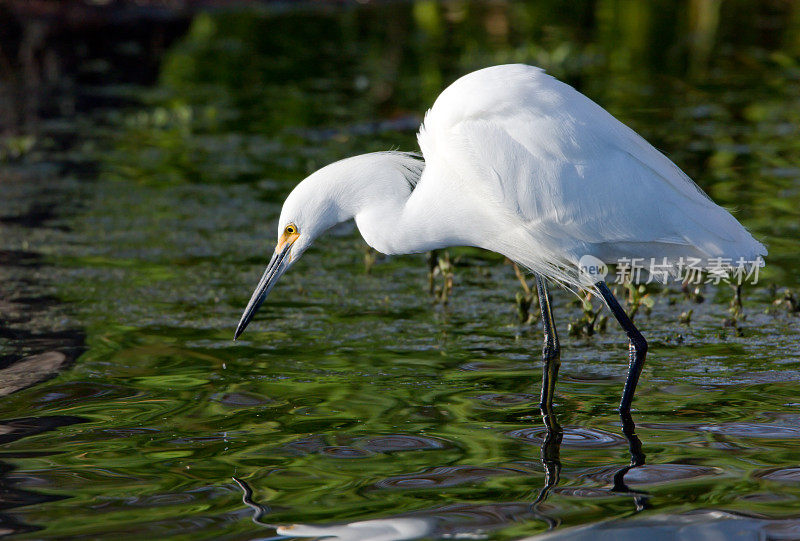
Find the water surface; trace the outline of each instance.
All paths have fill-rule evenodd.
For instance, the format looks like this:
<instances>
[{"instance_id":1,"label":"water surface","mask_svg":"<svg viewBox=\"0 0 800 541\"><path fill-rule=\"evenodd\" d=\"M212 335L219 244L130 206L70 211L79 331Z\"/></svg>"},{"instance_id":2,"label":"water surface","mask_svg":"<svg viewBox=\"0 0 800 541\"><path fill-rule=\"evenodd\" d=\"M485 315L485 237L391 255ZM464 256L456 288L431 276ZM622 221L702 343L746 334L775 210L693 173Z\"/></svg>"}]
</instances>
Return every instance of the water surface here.
<instances>
[{"instance_id":1,"label":"water surface","mask_svg":"<svg viewBox=\"0 0 800 541\"><path fill-rule=\"evenodd\" d=\"M764 3L756 14L744 2L605 2L492 4L413 2L381 6L200 12L172 31L152 77L90 85L85 65L72 92L76 111L44 112L36 119L32 147L6 138L0 195L0 476L1 531L29 538L107 537L240 539L337 535L343 539L477 538L632 539L661 536L792 539L800 537L800 380L797 313L800 133L800 10L789 3ZM512 61L538 64L586 93L661 148L770 247L770 258L758 285L745 288L743 316L731 322L729 286L704 286L701 295L651 286L652 312L636 316L652 347L634 403L637 440L626 434L616 412L627 363L625 337L613 322L593 336L568 336L567 325L583 315L571 293L554 292L555 313L564 351L554 410L564 433L559 445L549 438L538 408L541 332L537 323L520 324L513 299L521 286L502 258L472 250L453 250L454 289L446 306L429 295L426 256L378 257L367 274L364 244L352 224L338 227L313 247L283 280L238 343L231 340L235 324L270 254L281 201L296 181L326 163L352 154L390 148L415 149L415 127L440 90L459 75L486 65ZM108 47L117 54L138 54L123 35ZM114 80L114 62L87 65Z\"/></svg>"}]
</instances>

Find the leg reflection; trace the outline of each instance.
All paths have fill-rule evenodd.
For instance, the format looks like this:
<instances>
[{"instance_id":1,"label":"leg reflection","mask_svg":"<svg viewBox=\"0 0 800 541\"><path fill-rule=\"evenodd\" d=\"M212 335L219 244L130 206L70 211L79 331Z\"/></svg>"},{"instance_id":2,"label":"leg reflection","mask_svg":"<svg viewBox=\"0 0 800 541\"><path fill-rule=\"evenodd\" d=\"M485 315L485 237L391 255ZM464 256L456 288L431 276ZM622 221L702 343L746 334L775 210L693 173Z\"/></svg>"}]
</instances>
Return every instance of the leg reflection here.
<instances>
[{"instance_id":1,"label":"leg reflection","mask_svg":"<svg viewBox=\"0 0 800 541\"><path fill-rule=\"evenodd\" d=\"M560 453L560 447L563 437L563 431L552 409L550 401L543 400L541 411L543 422L546 428L546 432L540 448L540 455L545 475L545 482L536 499L531 505L531 511L535 517L543 521L548 525L548 529L552 529L560 525L560 519L548 515L541 510L541 505L546 499L553 488L558 484L561 470Z\"/></svg>"},{"instance_id":2,"label":"leg reflection","mask_svg":"<svg viewBox=\"0 0 800 541\"><path fill-rule=\"evenodd\" d=\"M242 489L243 493L242 499L243 503L252 509L253 513L252 521L257 524L275 529L276 526L268 523L262 522L261 518L270 512L270 508L264 505L256 503L252 498L253 492L250 486L243 480L236 477L231 477L238 485Z\"/></svg>"},{"instance_id":3,"label":"leg reflection","mask_svg":"<svg viewBox=\"0 0 800 541\"><path fill-rule=\"evenodd\" d=\"M547 523L550 529L555 528L561 521L541 512L540 506L547 498L552 488L558 484L561 470L560 453L560 447L563 437L563 431L553 411L553 399L560 362L560 348L549 299L546 283L542 277L536 274L536 281L541 310L544 335L544 341L542 357L543 363L543 373L540 403L540 410L546 431L540 450L540 455L545 475L545 482L537 497L531 506L531 510L536 517Z\"/></svg>"},{"instance_id":4,"label":"leg reflection","mask_svg":"<svg viewBox=\"0 0 800 541\"><path fill-rule=\"evenodd\" d=\"M642 445L641 441L635 433L635 424L630 413L624 411L620 413L622 425L623 434L628 442L631 458L630 464L616 472L613 479L614 484L611 492L617 492L631 494L633 497L637 512L647 508L648 504L649 493L642 491L637 491L630 488L626 483L624 477L631 470L645 464L645 455L642 449Z\"/></svg>"},{"instance_id":5,"label":"leg reflection","mask_svg":"<svg viewBox=\"0 0 800 541\"><path fill-rule=\"evenodd\" d=\"M560 459L560 448L563 437L563 430L551 408L542 407L542 419L546 429L546 433L540 448L540 456L545 476L544 485L530 508L534 518L541 520L547 524L550 530L560 525L560 518L549 515L542 509L542 505L554 488L558 485L562 466ZM628 443L631 458L630 463L617 471L613 477L613 487L609 490L614 493L627 494L633 496L636 513L649 507L648 499L650 494L646 492L631 489L625 481L626 474L632 470L645 464L645 455L643 451L641 441L635 432L635 424L629 412L622 412L621 416L622 424L622 432Z\"/></svg>"}]
</instances>

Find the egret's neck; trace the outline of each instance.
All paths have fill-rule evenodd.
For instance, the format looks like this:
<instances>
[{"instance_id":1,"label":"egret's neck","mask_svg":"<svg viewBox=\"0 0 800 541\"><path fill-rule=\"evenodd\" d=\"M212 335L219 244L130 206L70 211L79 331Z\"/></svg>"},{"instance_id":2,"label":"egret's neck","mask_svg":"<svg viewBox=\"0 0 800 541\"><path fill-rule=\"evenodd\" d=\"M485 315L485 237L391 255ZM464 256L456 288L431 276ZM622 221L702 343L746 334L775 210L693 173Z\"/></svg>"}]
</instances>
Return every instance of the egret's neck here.
<instances>
[{"instance_id":1,"label":"egret's neck","mask_svg":"<svg viewBox=\"0 0 800 541\"><path fill-rule=\"evenodd\" d=\"M413 193L407 184L390 187L368 182L362 189L373 192L361 200L365 202L354 215L358 227L366 242L375 249L386 254L418 253L456 245L478 245L475 239L469 238L463 223L465 219L480 219L470 209L465 207L465 200L449 193L445 188L447 184L431 177L437 173L427 167Z\"/></svg>"},{"instance_id":2,"label":"egret's neck","mask_svg":"<svg viewBox=\"0 0 800 541\"><path fill-rule=\"evenodd\" d=\"M285 202L281 218L281 225L293 221L301 228L300 242L307 238L307 244L337 223L354 218L361 233L368 244L380 252L388 254L415 253L456 245L492 247L484 242L493 237L493 223L485 211L485 205L475 201L460 188L461 184L448 176L448 171L437 171L410 155L397 152L377 152L353 157L331 164L311 175L296 187Z\"/></svg>"},{"instance_id":3,"label":"egret's neck","mask_svg":"<svg viewBox=\"0 0 800 541\"><path fill-rule=\"evenodd\" d=\"M408 218L412 213L410 207L411 198L409 193L403 197L391 198L383 197L364 206L355 216L355 221L364 240L373 248L384 254L415 253L432 249L427 247L420 243L419 230L414 220Z\"/></svg>"}]
</instances>

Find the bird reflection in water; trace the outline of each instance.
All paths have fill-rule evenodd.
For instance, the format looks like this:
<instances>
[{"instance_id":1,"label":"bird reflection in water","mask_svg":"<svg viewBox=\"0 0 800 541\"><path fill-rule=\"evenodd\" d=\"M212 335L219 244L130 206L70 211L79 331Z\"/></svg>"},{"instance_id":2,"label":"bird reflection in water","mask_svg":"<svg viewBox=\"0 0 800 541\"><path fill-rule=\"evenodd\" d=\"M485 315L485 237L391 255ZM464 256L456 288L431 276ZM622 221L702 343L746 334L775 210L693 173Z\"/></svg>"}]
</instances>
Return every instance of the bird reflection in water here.
<instances>
[{"instance_id":1,"label":"bird reflection in water","mask_svg":"<svg viewBox=\"0 0 800 541\"><path fill-rule=\"evenodd\" d=\"M417 539L430 533L434 529L435 523L433 519L425 517L392 517L384 519L369 520L350 523L329 525L308 525L304 524L282 525L271 524L263 521L262 517L271 511L269 507L258 503L252 499L253 493L251 487L243 480L233 476L233 479L243 491L242 502L253 510L253 522L261 526L275 529L278 537L272 538L262 538L258 540L293 538L320 538L344 541L397 541Z\"/></svg>"},{"instance_id":2,"label":"bird reflection in water","mask_svg":"<svg viewBox=\"0 0 800 541\"><path fill-rule=\"evenodd\" d=\"M347 523L312 525L307 524L277 525L262 520L272 511L268 506L257 503L253 498L253 491L245 481L236 477L232 478L243 491L242 502L253 510L253 523L276 530L277 537L266 539L305 538L321 538L342 541L396 541L416 539L427 536L438 536L469 535L476 530L484 531L488 529L499 528L515 521L530 520L541 520L551 530L560 525L560 518L549 515L543 504L558 484L561 471L560 450L564 433L552 409L552 394L544 392L541 410L545 431L540 448L540 455L545 477L543 486L538 492L533 502L528 504L497 504L497 509L491 509L486 505L455 505L407 515ZM635 432L635 425L629 413L623 413L622 418L622 432L629 445L631 459L629 464L619 469L613 476L613 486L609 489L610 493L633 495L635 513L647 508L648 493L631 489L625 482L625 476L631 470L644 464L645 460L641 442ZM472 514L482 519L480 524L463 524L463 516ZM460 516L462 522L443 519L450 514Z\"/></svg>"},{"instance_id":3,"label":"bird reflection in water","mask_svg":"<svg viewBox=\"0 0 800 541\"><path fill-rule=\"evenodd\" d=\"M534 517L546 523L551 530L559 526L560 520L556 517L549 516L546 511L542 511L542 505L559 482L561 470L560 451L564 433L552 408L552 386L544 385L542 391L541 416L546 429L540 448L540 455L545 477L544 484L531 506L531 511ZM647 500L649 496L647 492L630 489L625 480L626 474L632 470L645 464L645 455L643 451L641 441L635 432L635 424L629 411L620 413L622 425L622 433L628 443L630 455L630 463L616 471L613 477L613 485L609 492L619 494L627 494L633 496L636 513L648 507ZM552 373L548 374L547 365L544 374L545 384Z\"/></svg>"},{"instance_id":4,"label":"bird reflection in water","mask_svg":"<svg viewBox=\"0 0 800 541\"><path fill-rule=\"evenodd\" d=\"M322 525L298 524L283 526L266 523L261 519L270 512L269 507L256 503L252 498L253 492L246 482L238 478L233 478L243 491L243 502L253 510L253 521L257 524L275 529L280 538L322 538L343 541L397 541L415 539L425 536L453 536L457 533L449 530L456 528L459 535L470 535L477 529L499 528L511 522L531 519L543 521L551 531L560 525L560 518L549 515L544 504L559 482L561 471L560 451L565 432L557 420L553 405L554 392L560 366L560 347L550 305L550 300L544 280L537 276L537 292L539 296L544 334L542 357L543 375L539 408L545 430L540 447L540 457L544 473L544 485L530 504L496 504L497 509L487 511L487 505L438 507L434 510L401 516L342 524ZM610 493L632 495L636 513L647 508L648 493L631 489L625 481L625 477L632 469L645 465L645 457L640 440L635 432L635 424L629 410L622 408L620 412L622 432L630 451L630 463L615 472ZM481 524L463 524L463 516L471 512L483 518L489 513L491 522L483 520ZM439 520L450 513L457 513L462 519L461 523ZM523 430L516 434L529 440L530 430ZM448 531L444 531L446 521Z\"/></svg>"}]
</instances>

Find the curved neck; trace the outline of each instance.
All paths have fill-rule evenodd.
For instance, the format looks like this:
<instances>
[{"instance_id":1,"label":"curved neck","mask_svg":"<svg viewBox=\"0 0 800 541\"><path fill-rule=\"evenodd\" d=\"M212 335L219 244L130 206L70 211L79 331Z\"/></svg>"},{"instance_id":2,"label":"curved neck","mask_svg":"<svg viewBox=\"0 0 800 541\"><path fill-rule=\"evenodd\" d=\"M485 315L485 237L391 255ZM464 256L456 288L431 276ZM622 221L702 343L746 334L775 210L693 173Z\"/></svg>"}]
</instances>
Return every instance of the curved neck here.
<instances>
[{"instance_id":1,"label":"curved neck","mask_svg":"<svg viewBox=\"0 0 800 541\"><path fill-rule=\"evenodd\" d=\"M355 221L366 242L375 249L386 254L418 253L451 246L482 246L484 239L473 238L469 233L476 228L464 227L465 220L469 220L476 227L483 222L483 217L471 200L458 190L451 190L445 178L426 166L415 189L389 190L375 183L365 184L362 189L373 192L355 214ZM490 231L487 223L481 230Z\"/></svg>"},{"instance_id":2,"label":"curved neck","mask_svg":"<svg viewBox=\"0 0 800 541\"><path fill-rule=\"evenodd\" d=\"M372 247L381 253L388 254L413 253L430 250L422 243L417 242L420 238L414 220L409 219L408 204L410 197L400 199L388 199L366 206L355 215L356 224L364 240Z\"/></svg>"}]
</instances>

